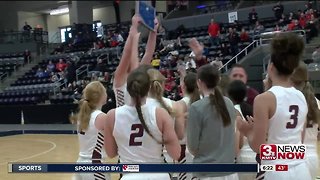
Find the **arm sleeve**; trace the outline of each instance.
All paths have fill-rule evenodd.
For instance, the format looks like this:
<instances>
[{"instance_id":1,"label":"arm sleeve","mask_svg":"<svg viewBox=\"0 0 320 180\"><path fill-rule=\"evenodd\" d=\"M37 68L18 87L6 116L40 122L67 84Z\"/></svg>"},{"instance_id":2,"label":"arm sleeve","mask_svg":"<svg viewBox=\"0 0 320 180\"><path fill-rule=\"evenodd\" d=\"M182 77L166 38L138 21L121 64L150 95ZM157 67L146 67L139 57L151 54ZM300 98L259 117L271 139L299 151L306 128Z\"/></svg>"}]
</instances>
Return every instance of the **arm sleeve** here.
<instances>
[{"instance_id":1,"label":"arm sleeve","mask_svg":"<svg viewBox=\"0 0 320 180\"><path fill-rule=\"evenodd\" d=\"M192 105L189 109L189 111L187 123L187 144L190 151L193 155L198 151L200 142L201 128L201 121L199 117L200 115L200 113L196 111L195 107L193 106Z\"/></svg>"}]
</instances>

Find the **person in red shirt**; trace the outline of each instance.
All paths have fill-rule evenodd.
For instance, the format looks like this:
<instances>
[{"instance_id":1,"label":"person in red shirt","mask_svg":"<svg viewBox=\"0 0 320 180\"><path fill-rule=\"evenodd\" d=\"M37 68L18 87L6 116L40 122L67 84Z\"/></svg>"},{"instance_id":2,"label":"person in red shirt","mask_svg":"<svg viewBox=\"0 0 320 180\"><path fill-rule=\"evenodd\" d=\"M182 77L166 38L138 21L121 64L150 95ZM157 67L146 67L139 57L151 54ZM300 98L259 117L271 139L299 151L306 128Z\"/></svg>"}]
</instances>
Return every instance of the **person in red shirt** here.
<instances>
[{"instance_id":1,"label":"person in red shirt","mask_svg":"<svg viewBox=\"0 0 320 180\"><path fill-rule=\"evenodd\" d=\"M64 71L67 66L67 64L62 60L64 59L59 59L59 61L56 65L56 68L58 72L60 72Z\"/></svg>"},{"instance_id":2,"label":"person in red shirt","mask_svg":"<svg viewBox=\"0 0 320 180\"><path fill-rule=\"evenodd\" d=\"M245 29L243 28L242 28L240 36L240 40L243 42L249 41L249 36Z\"/></svg>"},{"instance_id":3,"label":"person in red shirt","mask_svg":"<svg viewBox=\"0 0 320 180\"><path fill-rule=\"evenodd\" d=\"M220 45L220 41L219 37L220 33L220 28L219 24L215 22L213 18L212 17L211 22L208 27L208 33L210 37L210 42L212 47L214 45L218 46Z\"/></svg>"},{"instance_id":4,"label":"person in red shirt","mask_svg":"<svg viewBox=\"0 0 320 180\"><path fill-rule=\"evenodd\" d=\"M293 19L290 24L288 24L287 30L290 31L294 29L295 27L295 19Z\"/></svg>"},{"instance_id":5,"label":"person in red shirt","mask_svg":"<svg viewBox=\"0 0 320 180\"><path fill-rule=\"evenodd\" d=\"M299 19L299 25L304 29L306 25L306 20L307 22L306 18L306 14L305 16L302 12Z\"/></svg>"}]
</instances>

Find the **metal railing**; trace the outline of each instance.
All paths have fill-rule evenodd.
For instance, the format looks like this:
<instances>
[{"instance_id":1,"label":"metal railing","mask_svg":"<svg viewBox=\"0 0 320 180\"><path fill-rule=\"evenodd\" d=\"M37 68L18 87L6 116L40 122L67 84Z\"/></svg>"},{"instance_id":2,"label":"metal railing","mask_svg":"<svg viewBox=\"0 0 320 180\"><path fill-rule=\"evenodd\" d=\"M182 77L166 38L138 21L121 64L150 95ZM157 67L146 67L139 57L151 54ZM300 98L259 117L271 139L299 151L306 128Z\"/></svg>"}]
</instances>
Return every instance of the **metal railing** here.
<instances>
[{"instance_id":1,"label":"metal railing","mask_svg":"<svg viewBox=\"0 0 320 180\"><path fill-rule=\"evenodd\" d=\"M225 69L225 72L229 71L228 70L228 65L233 62L235 61L235 63L239 63L238 62L240 58L238 57L244 53L244 55L247 55L248 53L248 49L252 47L254 48L255 47L259 46L260 44L258 40L255 40L252 42L247 46L243 49L236 55L224 64L219 70Z\"/></svg>"},{"instance_id":2,"label":"metal railing","mask_svg":"<svg viewBox=\"0 0 320 180\"><path fill-rule=\"evenodd\" d=\"M48 33L47 31L37 30L36 30L29 31L15 31L1 32L0 35L0 43L5 43L22 42L29 42L34 41L40 43L48 43Z\"/></svg>"},{"instance_id":3,"label":"metal railing","mask_svg":"<svg viewBox=\"0 0 320 180\"><path fill-rule=\"evenodd\" d=\"M272 39L274 37L278 34L289 33L294 33L300 36L304 39L304 42L306 42L306 31L304 30L294 30L292 31L277 31L265 32L258 35L256 35L254 39L258 39L260 40L260 44L268 44Z\"/></svg>"},{"instance_id":4,"label":"metal railing","mask_svg":"<svg viewBox=\"0 0 320 180\"><path fill-rule=\"evenodd\" d=\"M0 78L1 82L6 78L9 76L7 72L6 72L2 74L1 73Z\"/></svg>"},{"instance_id":5,"label":"metal railing","mask_svg":"<svg viewBox=\"0 0 320 180\"><path fill-rule=\"evenodd\" d=\"M89 66L90 65L86 64L84 65L83 65L76 70L76 80L78 81L79 80L79 76L80 76L85 73L88 74L89 70Z\"/></svg>"}]
</instances>

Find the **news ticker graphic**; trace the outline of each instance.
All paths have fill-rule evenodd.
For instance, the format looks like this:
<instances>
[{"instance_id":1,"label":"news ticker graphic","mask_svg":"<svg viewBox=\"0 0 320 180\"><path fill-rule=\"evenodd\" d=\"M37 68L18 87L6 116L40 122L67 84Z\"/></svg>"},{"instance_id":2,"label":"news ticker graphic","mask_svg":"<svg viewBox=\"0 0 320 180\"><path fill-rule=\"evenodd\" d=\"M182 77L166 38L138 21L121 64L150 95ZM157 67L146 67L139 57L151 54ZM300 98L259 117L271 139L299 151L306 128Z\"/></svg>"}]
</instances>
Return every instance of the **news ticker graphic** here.
<instances>
[{"instance_id":1,"label":"news ticker graphic","mask_svg":"<svg viewBox=\"0 0 320 180\"><path fill-rule=\"evenodd\" d=\"M288 160L300 160L305 159L306 149L306 145L302 144L262 144L260 147L260 159L263 160L281 160L279 159Z\"/></svg>"},{"instance_id":2,"label":"news ticker graphic","mask_svg":"<svg viewBox=\"0 0 320 180\"><path fill-rule=\"evenodd\" d=\"M146 172L150 173L171 172L258 172L259 168L257 164L34 164L22 164L14 163L12 164L8 164L8 172L13 173L78 173L89 173L93 172L112 173L129 173Z\"/></svg>"},{"instance_id":3,"label":"news ticker graphic","mask_svg":"<svg viewBox=\"0 0 320 180\"><path fill-rule=\"evenodd\" d=\"M278 164L280 165L260 165L260 171L288 171L288 165L282 165Z\"/></svg>"}]
</instances>

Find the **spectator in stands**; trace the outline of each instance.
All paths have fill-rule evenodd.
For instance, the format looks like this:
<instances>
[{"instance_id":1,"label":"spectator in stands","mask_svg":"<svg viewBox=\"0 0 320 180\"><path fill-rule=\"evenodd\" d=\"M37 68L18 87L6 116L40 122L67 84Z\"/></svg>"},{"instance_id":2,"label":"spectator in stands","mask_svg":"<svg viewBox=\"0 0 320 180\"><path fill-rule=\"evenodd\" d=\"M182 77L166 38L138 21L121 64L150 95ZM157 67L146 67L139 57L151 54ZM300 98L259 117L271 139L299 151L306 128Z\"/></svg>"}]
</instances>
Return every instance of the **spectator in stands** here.
<instances>
[{"instance_id":1,"label":"spectator in stands","mask_svg":"<svg viewBox=\"0 0 320 180\"><path fill-rule=\"evenodd\" d=\"M106 72L107 70L107 66L103 61L103 59L99 58L98 57L97 63L93 71L102 72Z\"/></svg>"},{"instance_id":2,"label":"spectator in stands","mask_svg":"<svg viewBox=\"0 0 320 180\"><path fill-rule=\"evenodd\" d=\"M247 91L246 102L251 105L253 105L254 99L259 93L258 91L253 88L249 87L247 84L247 74L243 66L239 64L234 64L229 75L229 77L231 81L236 80L240 80L247 85Z\"/></svg>"},{"instance_id":3,"label":"spectator in stands","mask_svg":"<svg viewBox=\"0 0 320 180\"><path fill-rule=\"evenodd\" d=\"M23 27L23 31L29 33L31 32L32 28L26 21L25 24Z\"/></svg>"},{"instance_id":4,"label":"spectator in stands","mask_svg":"<svg viewBox=\"0 0 320 180\"><path fill-rule=\"evenodd\" d=\"M63 59L59 59L59 61L56 65L56 69L59 73L60 72L64 71L67 66L67 64L65 63Z\"/></svg>"},{"instance_id":5,"label":"spectator in stands","mask_svg":"<svg viewBox=\"0 0 320 180\"><path fill-rule=\"evenodd\" d=\"M318 30L314 22L315 21L309 21L306 26L305 28L306 32L306 39L308 43L310 39L314 37L318 36Z\"/></svg>"},{"instance_id":6,"label":"spectator in stands","mask_svg":"<svg viewBox=\"0 0 320 180\"><path fill-rule=\"evenodd\" d=\"M284 26L290 22L289 20L288 22L288 20L284 14L282 14L282 15L278 22L279 26L283 27Z\"/></svg>"},{"instance_id":7,"label":"spectator in stands","mask_svg":"<svg viewBox=\"0 0 320 180\"><path fill-rule=\"evenodd\" d=\"M284 8L280 1L273 7L273 10L275 14L276 19L279 20L280 19L282 14L283 14L284 10Z\"/></svg>"},{"instance_id":8,"label":"spectator in stands","mask_svg":"<svg viewBox=\"0 0 320 180\"><path fill-rule=\"evenodd\" d=\"M306 20L306 15L303 13L300 14L299 23L300 26L303 30L305 28L307 19Z\"/></svg>"},{"instance_id":9,"label":"spectator in stands","mask_svg":"<svg viewBox=\"0 0 320 180\"><path fill-rule=\"evenodd\" d=\"M44 72L42 68L40 67L39 67L35 75L36 76L39 78L45 77L44 76Z\"/></svg>"},{"instance_id":10,"label":"spectator in stands","mask_svg":"<svg viewBox=\"0 0 320 180\"><path fill-rule=\"evenodd\" d=\"M254 7L250 13L249 13L248 17L250 24L254 25L258 19L258 15L256 11L255 12L255 8Z\"/></svg>"},{"instance_id":11,"label":"spectator in stands","mask_svg":"<svg viewBox=\"0 0 320 180\"><path fill-rule=\"evenodd\" d=\"M239 37L237 33L233 31L235 30L231 28L229 28L229 32L228 37L230 45L231 52L234 57L238 52L238 49Z\"/></svg>"},{"instance_id":12,"label":"spectator in stands","mask_svg":"<svg viewBox=\"0 0 320 180\"><path fill-rule=\"evenodd\" d=\"M71 83L76 80L76 67L73 61L67 61L66 73L65 76L67 80L68 83Z\"/></svg>"},{"instance_id":13,"label":"spectator in stands","mask_svg":"<svg viewBox=\"0 0 320 180\"><path fill-rule=\"evenodd\" d=\"M117 31L115 32L116 42L117 40L118 44L122 44L124 41L124 40L121 34Z\"/></svg>"},{"instance_id":14,"label":"spectator in stands","mask_svg":"<svg viewBox=\"0 0 320 180\"><path fill-rule=\"evenodd\" d=\"M51 55L58 54L62 53L63 52L63 48L59 45L60 46L57 46L51 54Z\"/></svg>"},{"instance_id":15,"label":"spectator in stands","mask_svg":"<svg viewBox=\"0 0 320 180\"><path fill-rule=\"evenodd\" d=\"M152 61L151 60L151 64L154 68L159 69L160 65L160 58L158 53L155 53L155 54Z\"/></svg>"},{"instance_id":16,"label":"spectator in stands","mask_svg":"<svg viewBox=\"0 0 320 180\"><path fill-rule=\"evenodd\" d=\"M220 47L220 52L219 56L222 57L223 56L224 57L230 55L230 53L229 49L226 45L225 43L222 43Z\"/></svg>"},{"instance_id":17,"label":"spectator in stands","mask_svg":"<svg viewBox=\"0 0 320 180\"><path fill-rule=\"evenodd\" d=\"M237 21L239 20L235 20L233 24L234 25L232 25L235 30L240 32L242 28L241 24Z\"/></svg>"},{"instance_id":18,"label":"spectator in stands","mask_svg":"<svg viewBox=\"0 0 320 180\"><path fill-rule=\"evenodd\" d=\"M98 40L97 43L97 45L99 49L103 49L105 47L102 41Z\"/></svg>"},{"instance_id":19,"label":"spectator in stands","mask_svg":"<svg viewBox=\"0 0 320 180\"><path fill-rule=\"evenodd\" d=\"M320 64L320 46L317 46L315 50L312 54L312 58L314 63L316 63Z\"/></svg>"},{"instance_id":20,"label":"spectator in stands","mask_svg":"<svg viewBox=\"0 0 320 180\"><path fill-rule=\"evenodd\" d=\"M213 18L212 17L211 22L208 27L208 33L210 37L210 42L212 47L214 45L219 46L220 42L220 37L219 39L220 32L220 28L219 24L215 22Z\"/></svg>"},{"instance_id":21,"label":"spectator in stands","mask_svg":"<svg viewBox=\"0 0 320 180\"><path fill-rule=\"evenodd\" d=\"M240 40L243 42L245 42L249 41L249 36L247 32L243 27L240 34Z\"/></svg>"},{"instance_id":22,"label":"spectator in stands","mask_svg":"<svg viewBox=\"0 0 320 180\"><path fill-rule=\"evenodd\" d=\"M186 70L192 69L196 69L196 64L193 58L186 56L185 59L185 64L186 68L185 66Z\"/></svg>"},{"instance_id":23,"label":"spectator in stands","mask_svg":"<svg viewBox=\"0 0 320 180\"><path fill-rule=\"evenodd\" d=\"M279 25L280 24L276 24L275 29L274 27L274 31L281 31L281 29Z\"/></svg>"},{"instance_id":24,"label":"spectator in stands","mask_svg":"<svg viewBox=\"0 0 320 180\"><path fill-rule=\"evenodd\" d=\"M297 15L296 15L292 12L290 12L289 15L288 19L290 23L293 19L297 19L298 18Z\"/></svg>"},{"instance_id":25,"label":"spectator in stands","mask_svg":"<svg viewBox=\"0 0 320 180\"><path fill-rule=\"evenodd\" d=\"M50 59L49 62L47 65L47 69L48 69L50 73L55 71L55 67L56 67L54 63L53 65L53 63Z\"/></svg>"},{"instance_id":26,"label":"spectator in stands","mask_svg":"<svg viewBox=\"0 0 320 180\"><path fill-rule=\"evenodd\" d=\"M254 34L259 34L264 30L264 26L262 24L261 25L259 21L256 21L256 23L254 29Z\"/></svg>"},{"instance_id":27,"label":"spectator in stands","mask_svg":"<svg viewBox=\"0 0 320 180\"><path fill-rule=\"evenodd\" d=\"M31 53L27 48L24 52L23 57L24 55L24 64L26 64L30 62L31 60Z\"/></svg>"},{"instance_id":28,"label":"spectator in stands","mask_svg":"<svg viewBox=\"0 0 320 180\"><path fill-rule=\"evenodd\" d=\"M295 24L296 19L292 19L294 20L291 20L290 24L288 24L287 29L288 31L292 31L295 27L296 23Z\"/></svg>"}]
</instances>

